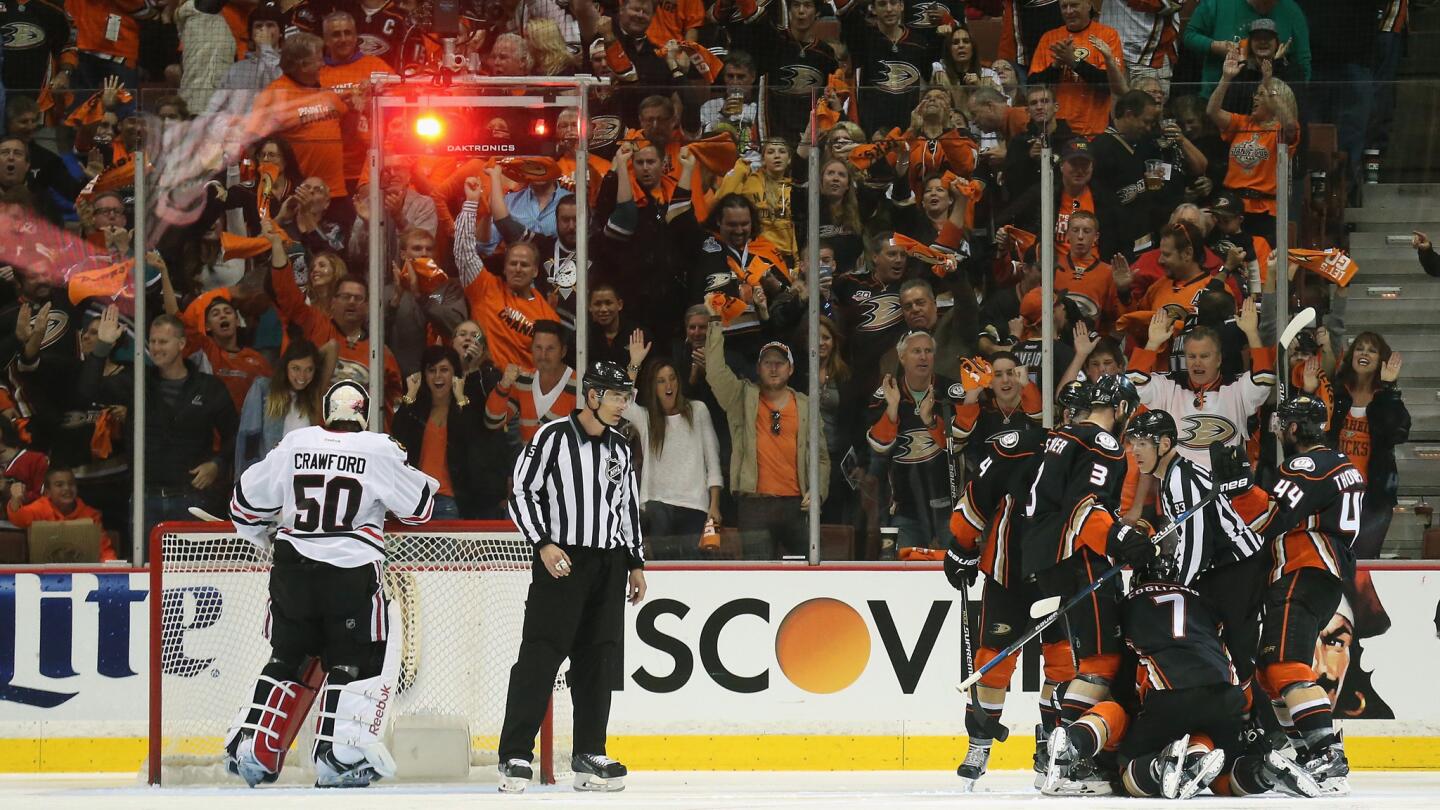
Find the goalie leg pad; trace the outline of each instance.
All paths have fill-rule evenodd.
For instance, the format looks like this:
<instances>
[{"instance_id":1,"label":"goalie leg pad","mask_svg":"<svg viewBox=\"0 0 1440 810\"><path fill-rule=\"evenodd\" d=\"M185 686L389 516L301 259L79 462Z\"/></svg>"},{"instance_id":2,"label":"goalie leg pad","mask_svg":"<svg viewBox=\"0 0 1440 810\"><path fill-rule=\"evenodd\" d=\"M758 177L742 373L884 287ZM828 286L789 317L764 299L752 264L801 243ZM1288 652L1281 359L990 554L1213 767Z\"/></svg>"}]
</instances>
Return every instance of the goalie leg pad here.
<instances>
[{"instance_id":1,"label":"goalie leg pad","mask_svg":"<svg viewBox=\"0 0 1440 810\"><path fill-rule=\"evenodd\" d=\"M362 786L372 779L395 776L395 762L384 743L396 696L401 653L401 634L393 633L376 646L384 648L380 673L360 678L361 668L353 666L332 666L321 696L321 705L316 718L315 743L312 755L317 767L318 785L328 781L341 786ZM387 607L392 626L399 626L399 607L392 602Z\"/></svg>"},{"instance_id":2,"label":"goalie leg pad","mask_svg":"<svg viewBox=\"0 0 1440 810\"><path fill-rule=\"evenodd\" d=\"M227 734L225 742L227 770L243 777L252 787L262 781L273 781L281 770L288 745L287 728L300 718L291 719L297 712L307 689L302 683L291 680L279 680L262 673L257 680L251 703L241 708Z\"/></svg>"}]
</instances>

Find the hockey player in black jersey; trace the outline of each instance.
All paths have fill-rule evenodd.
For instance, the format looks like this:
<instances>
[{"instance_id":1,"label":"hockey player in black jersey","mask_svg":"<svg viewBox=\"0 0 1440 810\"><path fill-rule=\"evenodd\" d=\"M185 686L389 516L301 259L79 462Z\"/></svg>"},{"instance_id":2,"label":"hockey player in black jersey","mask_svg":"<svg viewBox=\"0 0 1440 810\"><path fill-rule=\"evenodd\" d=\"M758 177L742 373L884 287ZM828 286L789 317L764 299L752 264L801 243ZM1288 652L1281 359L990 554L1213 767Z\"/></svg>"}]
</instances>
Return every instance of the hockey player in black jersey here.
<instances>
[{"instance_id":1,"label":"hockey player in black jersey","mask_svg":"<svg viewBox=\"0 0 1440 810\"><path fill-rule=\"evenodd\" d=\"M1119 441L1139 402L1135 387L1124 376L1108 375L1092 384L1089 412L1075 424L1059 427L1047 437L1043 459L1028 493L1023 544L1023 576L1035 579L1043 595L1067 597L1092 583L1112 565L1107 556L1138 565L1148 561L1152 552L1144 532L1121 523L1113 511L1119 506L1127 462ZM1109 695L1109 686L1119 670L1121 648L1116 610L1118 586L1112 579L1066 615L1070 640L1078 666L1078 675L1062 688L1061 719L1069 722Z\"/></svg>"},{"instance_id":2,"label":"hockey player in black jersey","mask_svg":"<svg viewBox=\"0 0 1440 810\"><path fill-rule=\"evenodd\" d=\"M1312 666L1316 641L1341 599L1343 581L1354 578L1355 562L1352 546L1359 527L1365 481L1345 455L1323 444L1329 410L1319 398L1300 392L1278 406L1277 416L1288 457L1275 484L1269 513L1259 520L1260 534L1270 543L1273 554L1260 641L1260 681L1297 749L1299 760L1329 794L1348 793L1348 763L1333 720L1333 708Z\"/></svg>"},{"instance_id":3,"label":"hockey player in black jersey","mask_svg":"<svg viewBox=\"0 0 1440 810\"><path fill-rule=\"evenodd\" d=\"M1138 415L1126 432L1127 446L1141 474L1157 478L1161 516L1171 521L1198 504L1218 485L1223 494L1176 529L1178 561L1181 574L1217 611L1224 629L1223 638L1232 658L1242 690L1246 691L1246 712L1251 706L1250 688L1258 642L1259 614L1269 556L1264 544L1231 500L1265 496L1255 492L1243 449L1215 443L1210 446L1211 468L1205 469L1179 452L1177 424L1167 411L1155 409Z\"/></svg>"},{"instance_id":4,"label":"hockey player in black jersey","mask_svg":"<svg viewBox=\"0 0 1440 810\"><path fill-rule=\"evenodd\" d=\"M1107 748L1117 749L1123 787L1133 797L1189 798L1208 785L1224 795L1246 795L1274 790L1301 797L1319 796L1320 788L1301 766L1273 750L1262 756L1242 754L1241 738L1243 698L1220 634L1220 616L1209 601L1188 585L1182 567L1190 554L1179 534L1168 537L1164 551L1136 573L1135 583L1120 607L1125 642L1135 658L1136 704L1128 709L1112 699L1098 704L1070 726L1052 732L1044 792L1051 792L1073 766ZM1203 536L1190 545L1206 545Z\"/></svg>"},{"instance_id":5,"label":"hockey player in black jersey","mask_svg":"<svg viewBox=\"0 0 1440 810\"><path fill-rule=\"evenodd\" d=\"M957 591L973 583L977 570L985 574L979 626L980 642L973 665L980 668L1008 646L1026 629L1030 605L1040 597L1033 584L1021 578L1020 507L1038 464L1046 431L1023 419L1014 428L988 436L982 462L966 484L949 523L954 540L943 563L946 576ZM1057 625L1042 635L1045 679L1040 694L1041 731L1037 731L1037 740L1043 740L1056 721L1050 698L1058 684L1073 677L1075 671L1068 641ZM966 729L969 741L966 757L957 771L967 792L985 772L994 738L973 710L966 715ZM1013 655L986 674L971 694L981 712L998 724L1017 659Z\"/></svg>"}]
</instances>

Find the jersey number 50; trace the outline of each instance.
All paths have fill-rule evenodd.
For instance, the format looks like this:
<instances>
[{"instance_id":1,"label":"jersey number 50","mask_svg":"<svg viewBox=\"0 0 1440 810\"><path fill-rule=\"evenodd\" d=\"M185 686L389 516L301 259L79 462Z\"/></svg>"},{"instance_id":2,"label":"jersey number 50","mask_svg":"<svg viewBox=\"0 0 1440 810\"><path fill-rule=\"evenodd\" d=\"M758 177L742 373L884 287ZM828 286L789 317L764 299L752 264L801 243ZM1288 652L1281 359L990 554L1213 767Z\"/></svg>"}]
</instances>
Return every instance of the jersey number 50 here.
<instances>
[{"instance_id":1,"label":"jersey number 50","mask_svg":"<svg viewBox=\"0 0 1440 810\"><path fill-rule=\"evenodd\" d=\"M294 480L294 497L297 513L294 529L303 532L344 532L353 531L353 524L363 496L363 485L355 479L341 476L328 479L321 475L295 475ZM323 488L322 503L310 493ZM342 500L344 509L342 519L340 515Z\"/></svg>"}]
</instances>

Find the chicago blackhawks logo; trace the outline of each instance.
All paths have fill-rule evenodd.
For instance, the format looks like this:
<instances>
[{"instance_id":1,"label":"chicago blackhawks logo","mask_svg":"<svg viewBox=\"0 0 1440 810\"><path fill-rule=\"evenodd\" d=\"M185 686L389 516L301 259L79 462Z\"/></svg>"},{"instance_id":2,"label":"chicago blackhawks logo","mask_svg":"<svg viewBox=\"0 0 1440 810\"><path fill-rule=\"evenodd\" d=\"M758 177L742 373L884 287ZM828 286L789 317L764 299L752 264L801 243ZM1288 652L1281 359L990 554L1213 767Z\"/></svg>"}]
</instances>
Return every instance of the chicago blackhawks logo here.
<instances>
[{"instance_id":1,"label":"chicago blackhawks logo","mask_svg":"<svg viewBox=\"0 0 1440 810\"><path fill-rule=\"evenodd\" d=\"M1182 418L1180 444L1185 447L1195 449L1205 448L1217 443L1224 444L1237 434L1236 428L1229 420L1215 414L1192 414Z\"/></svg>"}]
</instances>

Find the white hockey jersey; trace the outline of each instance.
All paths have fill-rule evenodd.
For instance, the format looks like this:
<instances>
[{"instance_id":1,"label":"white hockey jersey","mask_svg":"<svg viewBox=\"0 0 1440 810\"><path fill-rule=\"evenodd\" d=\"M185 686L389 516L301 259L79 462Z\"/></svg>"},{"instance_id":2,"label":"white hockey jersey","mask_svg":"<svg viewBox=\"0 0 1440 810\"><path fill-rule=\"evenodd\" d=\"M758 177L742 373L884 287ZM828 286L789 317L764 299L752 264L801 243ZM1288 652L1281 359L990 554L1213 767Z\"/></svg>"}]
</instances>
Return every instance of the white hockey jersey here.
<instances>
[{"instance_id":1,"label":"white hockey jersey","mask_svg":"<svg viewBox=\"0 0 1440 810\"><path fill-rule=\"evenodd\" d=\"M1132 358L1132 370L1127 374L1138 390L1141 404L1148 408L1165 410L1173 417L1178 429L1179 452L1205 470L1210 468L1209 446L1213 443L1243 447L1248 435L1247 421L1269 398L1276 381L1272 357L1267 350L1252 351L1251 371L1229 378L1222 378L1218 386L1199 392L1169 375L1147 371L1154 366L1154 353L1139 348Z\"/></svg>"},{"instance_id":2,"label":"white hockey jersey","mask_svg":"<svg viewBox=\"0 0 1440 810\"><path fill-rule=\"evenodd\" d=\"M265 547L271 525L278 523L276 538L290 542L303 556L343 568L354 568L384 559L384 522L387 510L408 525L429 521L439 482L408 464L405 450L389 435L371 432L335 432L316 426L290 432L263 460L248 468L234 488L230 509L237 531L250 542Z\"/></svg>"}]
</instances>

